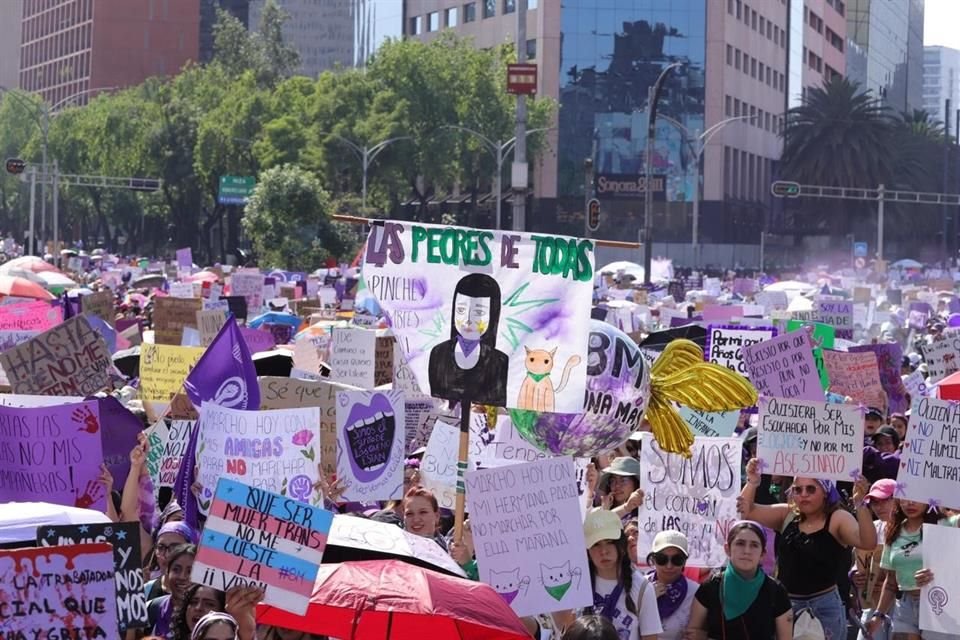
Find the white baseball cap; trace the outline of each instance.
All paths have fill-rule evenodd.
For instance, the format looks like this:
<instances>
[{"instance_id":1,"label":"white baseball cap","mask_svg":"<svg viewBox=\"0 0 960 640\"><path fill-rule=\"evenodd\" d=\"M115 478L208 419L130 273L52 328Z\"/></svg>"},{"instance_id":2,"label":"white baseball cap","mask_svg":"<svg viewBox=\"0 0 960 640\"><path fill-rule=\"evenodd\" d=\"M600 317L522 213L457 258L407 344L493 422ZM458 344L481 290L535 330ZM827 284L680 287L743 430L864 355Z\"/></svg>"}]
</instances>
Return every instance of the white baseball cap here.
<instances>
[{"instance_id":1,"label":"white baseball cap","mask_svg":"<svg viewBox=\"0 0 960 640\"><path fill-rule=\"evenodd\" d=\"M689 555L688 550L688 538L681 532L673 530L666 530L658 533L655 537L651 549L652 553L657 553L669 547L674 547L682 551L684 555Z\"/></svg>"}]
</instances>

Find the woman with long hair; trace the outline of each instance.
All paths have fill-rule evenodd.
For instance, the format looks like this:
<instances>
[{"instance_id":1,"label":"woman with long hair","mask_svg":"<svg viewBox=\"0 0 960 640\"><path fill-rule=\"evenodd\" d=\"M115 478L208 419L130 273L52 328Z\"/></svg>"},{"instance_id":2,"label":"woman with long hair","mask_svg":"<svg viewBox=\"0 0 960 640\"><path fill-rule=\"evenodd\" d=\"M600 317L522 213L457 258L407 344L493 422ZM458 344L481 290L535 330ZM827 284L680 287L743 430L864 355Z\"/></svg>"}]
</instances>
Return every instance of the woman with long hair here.
<instances>
[{"instance_id":1,"label":"woman with long hair","mask_svg":"<svg viewBox=\"0 0 960 640\"><path fill-rule=\"evenodd\" d=\"M865 625L871 619L883 592L884 571L880 566L884 546L879 543L873 552L858 551L854 554L855 565L849 574L855 595L854 603L859 605L858 609L861 615L861 623ZM895 505L894 495L896 488L896 481L888 479L880 479L873 484L864 500L869 506L874 516L878 540L883 540L886 524L892 516ZM887 633L874 632L871 640L887 640ZM867 640L862 630L858 636L859 640Z\"/></svg>"},{"instance_id":2,"label":"woman with long hair","mask_svg":"<svg viewBox=\"0 0 960 640\"><path fill-rule=\"evenodd\" d=\"M407 492L403 501L403 527L407 532L418 536L432 539L446 551L446 545L440 531L440 513L439 504L434 494L430 491L421 487L414 487Z\"/></svg>"},{"instance_id":3,"label":"woman with long hair","mask_svg":"<svg viewBox=\"0 0 960 640\"><path fill-rule=\"evenodd\" d=\"M155 569L157 573L156 577L149 581L144 586L145 594L148 601L169 593L169 586L166 580L166 572L171 551L176 547L187 544L197 544L198 536L195 530L182 521L170 521L162 526L157 533L157 540L152 551L152 556L147 566Z\"/></svg>"},{"instance_id":4,"label":"woman with long hair","mask_svg":"<svg viewBox=\"0 0 960 640\"><path fill-rule=\"evenodd\" d=\"M588 554L590 578L594 597L594 606L582 611L580 615L599 615L611 621L623 640L656 640L662 631L654 588L641 574L636 574L627 549L627 539L621 528L620 519L613 512L600 508L589 511L583 525Z\"/></svg>"},{"instance_id":5,"label":"woman with long hair","mask_svg":"<svg viewBox=\"0 0 960 640\"><path fill-rule=\"evenodd\" d=\"M875 610L866 626L871 635L875 635L887 617L892 618L893 640L924 640L956 637L929 631L921 631L919 627L919 604L921 588L933 580L932 571L923 568L923 555L922 536L924 524L943 524L949 526L958 526L958 516L945 517L927 504L908 500L898 500L884 531L884 543L880 566L884 571L883 590Z\"/></svg>"},{"instance_id":6,"label":"woman with long hair","mask_svg":"<svg viewBox=\"0 0 960 640\"><path fill-rule=\"evenodd\" d=\"M688 555L688 541L686 536L678 531L667 530L659 532L655 537L650 552L647 557L647 564L655 568L645 576L653 585L657 600L657 605L663 630L659 637L663 640L678 640L682 638L687 627L692 604L699 584L685 576L684 571Z\"/></svg>"},{"instance_id":7,"label":"woman with long hair","mask_svg":"<svg viewBox=\"0 0 960 640\"><path fill-rule=\"evenodd\" d=\"M763 572L761 565L767 542L764 528L757 522L739 521L730 528L724 547L728 560L724 569L717 572L698 589L691 609L687 640L790 640L793 635L793 618L791 602L783 586Z\"/></svg>"},{"instance_id":8,"label":"woman with long hair","mask_svg":"<svg viewBox=\"0 0 960 640\"><path fill-rule=\"evenodd\" d=\"M839 577L846 574L851 564L850 547L870 552L876 547L877 535L869 507L862 502L868 490L867 482L861 477L854 486L853 501L857 506L856 517L841 508L841 498L833 481L796 476L789 493L789 504L759 505L754 503L755 492L760 483L760 472L757 459L751 459L747 466L747 483L743 488L738 502L742 516L781 533L777 542L777 576L789 593L795 614L808 609L822 625L828 640L840 640L846 636L846 614L838 586Z\"/></svg>"},{"instance_id":9,"label":"woman with long hair","mask_svg":"<svg viewBox=\"0 0 960 640\"><path fill-rule=\"evenodd\" d=\"M562 636L561 640L620 640L615 626L608 619L597 615L596 615L578 617L571 625L567 627Z\"/></svg>"},{"instance_id":10,"label":"woman with long hair","mask_svg":"<svg viewBox=\"0 0 960 640\"><path fill-rule=\"evenodd\" d=\"M175 547L168 553L166 571L164 577L169 593L148 601L148 624L152 629L152 634L172 640L174 628L174 611L179 610L183 605L186 593L191 583L190 577L196 553L196 546L192 544L183 544Z\"/></svg>"},{"instance_id":11,"label":"woman with long hair","mask_svg":"<svg viewBox=\"0 0 960 640\"><path fill-rule=\"evenodd\" d=\"M174 613L173 632L173 640L189 640L199 620L208 613L225 611L226 597L223 592L203 585L194 583L187 588L180 607Z\"/></svg>"}]
</instances>

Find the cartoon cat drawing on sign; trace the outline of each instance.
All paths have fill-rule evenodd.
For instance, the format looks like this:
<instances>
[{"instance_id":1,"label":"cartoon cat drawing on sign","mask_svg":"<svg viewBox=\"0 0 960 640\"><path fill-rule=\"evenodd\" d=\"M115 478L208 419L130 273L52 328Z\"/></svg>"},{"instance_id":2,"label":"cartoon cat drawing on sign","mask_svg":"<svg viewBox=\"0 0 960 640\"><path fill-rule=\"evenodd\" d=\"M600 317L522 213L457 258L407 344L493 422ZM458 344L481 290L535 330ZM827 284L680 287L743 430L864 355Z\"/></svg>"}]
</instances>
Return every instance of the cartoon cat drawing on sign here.
<instances>
[{"instance_id":1,"label":"cartoon cat drawing on sign","mask_svg":"<svg viewBox=\"0 0 960 640\"><path fill-rule=\"evenodd\" d=\"M541 581L547 593L559 602L562 600L573 583L575 578L578 586L581 578L581 571L579 567L575 568L571 570L571 564L569 560L562 564L557 566L548 566L540 563Z\"/></svg>"},{"instance_id":2,"label":"cartoon cat drawing on sign","mask_svg":"<svg viewBox=\"0 0 960 640\"><path fill-rule=\"evenodd\" d=\"M551 350L541 349L531 349L525 346L526 356L525 360L526 374L519 393L516 408L544 412L554 412L556 395L560 393L567 384L573 367L580 363L581 358L576 355L570 357L564 367L559 386L554 388L550 375L554 367L557 348Z\"/></svg>"},{"instance_id":3,"label":"cartoon cat drawing on sign","mask_svg":"<svg viewBox=\"0 0 960 640\"><path fill-rule=\"evenodd\" d=\"M521 579L519 572L519 568L515 568L510 571L498 572L493 570L489 571L489 583L499 595L504 598L507 604L512 604L513 600L519 595L522 589L524 596L530 583L529 577L525 576Z\"/></svg>"},{"instance_id":4,"label":"cartoon cat drawing on sign","mask_svg":"<svg viewBox=\"0 0 960 640\"><path fill-rule=\"evenodd\" d=\"M431 396L458 401L466 396L474 403L506 407L506 391L509 362L508 356L495 348L501 308L501 291L496 280L485 274L470 274L459 280L454 291L450 339L435 346L430 353L428 369Z\"/></svg>"}]
</instances>

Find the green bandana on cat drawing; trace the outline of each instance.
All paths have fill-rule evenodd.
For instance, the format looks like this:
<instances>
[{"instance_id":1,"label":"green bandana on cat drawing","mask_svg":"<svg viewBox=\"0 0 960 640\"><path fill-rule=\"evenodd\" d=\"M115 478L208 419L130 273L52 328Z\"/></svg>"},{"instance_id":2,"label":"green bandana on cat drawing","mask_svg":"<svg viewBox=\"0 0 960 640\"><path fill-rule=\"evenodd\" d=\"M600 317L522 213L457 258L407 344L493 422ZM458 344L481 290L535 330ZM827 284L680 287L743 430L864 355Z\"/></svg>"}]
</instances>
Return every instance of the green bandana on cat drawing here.
<instances>
[{"instance_id":1,"label":"green bandana on cat drawing","mask_svg":"<svg viewBox=\"0 0 960 640\"><path fill-rule=\"evenodd\" d=\"M568 580L568 582L552 586L544 586L545 590L555 599L560 602L573 582Z\"/></svg>"},{"instance_id":2,"label":"green bandana on cat drawing","mask_svg":"<svg viewBox=\"0 0 960 640\"><path fill-rule=\"evenodd\" d=\"M539 374L527 371L527 375L536 382L540 383L539 382L550 375L550 372Z\"/></svg>"}]
</instances>

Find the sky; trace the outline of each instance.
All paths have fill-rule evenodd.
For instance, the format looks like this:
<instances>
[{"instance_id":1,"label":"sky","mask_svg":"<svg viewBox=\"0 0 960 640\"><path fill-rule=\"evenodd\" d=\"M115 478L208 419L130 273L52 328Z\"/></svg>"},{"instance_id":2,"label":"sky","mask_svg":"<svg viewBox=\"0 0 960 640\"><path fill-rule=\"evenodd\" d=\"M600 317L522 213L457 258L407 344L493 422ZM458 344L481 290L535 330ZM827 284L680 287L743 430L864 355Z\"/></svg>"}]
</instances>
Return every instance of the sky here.
<instances>
[{"instance_id":1,"label":"sky","mask_svg":"<svg viewBox=\"0 0 960 640\"><path fill-rule=\"evenodd\" d=\"M924 44L946 46L960 50L960 12L960 0L926 0L925 4L924 27Z\"/></svg>"}]
</instances>

